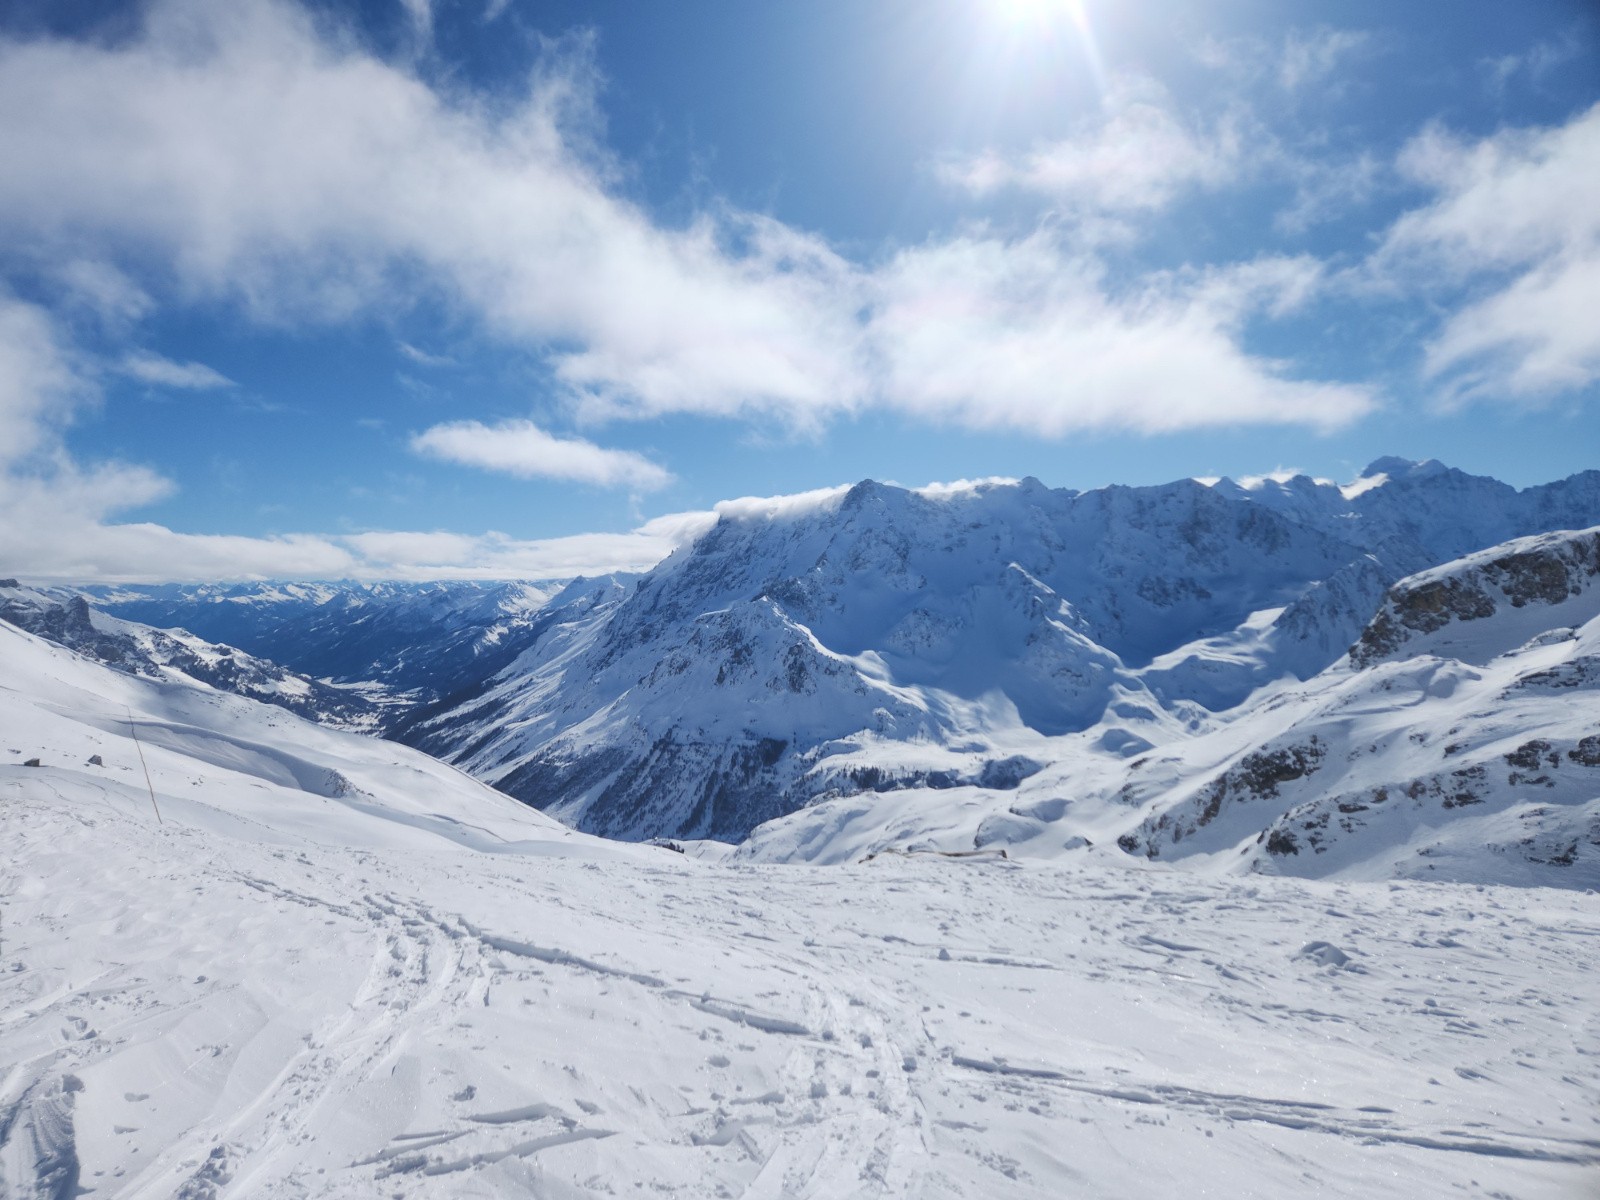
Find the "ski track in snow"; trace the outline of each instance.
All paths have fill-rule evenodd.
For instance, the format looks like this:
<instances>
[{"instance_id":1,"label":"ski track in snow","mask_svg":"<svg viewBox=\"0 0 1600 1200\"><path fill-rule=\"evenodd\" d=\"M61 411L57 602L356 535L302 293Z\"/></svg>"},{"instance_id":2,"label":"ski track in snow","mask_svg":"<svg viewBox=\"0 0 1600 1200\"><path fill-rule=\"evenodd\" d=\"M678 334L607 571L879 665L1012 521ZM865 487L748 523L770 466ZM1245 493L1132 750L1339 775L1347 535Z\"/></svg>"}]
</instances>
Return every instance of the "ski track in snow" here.
<instances>
[{"instance_id":1,"label":"ski track in snow","mask_svg":"<svg viewBox=\"0 0 1600 1200\"><path fill-rule=\"evenodd\" d=\"M1594 950L1600 915L1593 896L1506 888L1185 879L1168 872L891 857L842 869L705 864L663 852L630 861L479 853L444 841L396 851L282 837L276 845L208 825L202 804L164 795L161 827L130 791L57 771L0 771L4 945L0 947L0 1193L121 1197L619 1195L766 1197L1151 1195L1387 1195L1582 1196L1600 1174ZM1348 957L1326 966L1300 949L1320 938Z\"/></svg>"}]
</instances>

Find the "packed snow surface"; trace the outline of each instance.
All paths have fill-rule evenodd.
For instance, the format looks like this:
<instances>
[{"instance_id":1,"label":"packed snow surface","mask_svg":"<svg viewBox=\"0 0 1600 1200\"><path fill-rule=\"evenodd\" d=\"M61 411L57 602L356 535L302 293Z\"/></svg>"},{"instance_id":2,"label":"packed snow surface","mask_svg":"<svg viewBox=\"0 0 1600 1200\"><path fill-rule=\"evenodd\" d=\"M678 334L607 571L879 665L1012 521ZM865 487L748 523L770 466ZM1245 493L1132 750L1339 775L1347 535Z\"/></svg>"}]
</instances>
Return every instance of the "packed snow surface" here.
<instances>
[{"instance_id":1,"label":"packed snow surface","mask_svg":"<svg viewBox=\"0 0 1600 1200\"><path fill-rule=\"evenodd\" d=\"M584 837L406 748L316 727L278 709L172 682L122 676L8 626L0 630L0 1195L23 1197L737 1197L1583 1197L1600 1172L1600 1033L1595 1004L1600 902L1578 890L1207 877L1123 856L1120 864L889 854L828 868L727 862Z\"/></svg>"}]
</instances>

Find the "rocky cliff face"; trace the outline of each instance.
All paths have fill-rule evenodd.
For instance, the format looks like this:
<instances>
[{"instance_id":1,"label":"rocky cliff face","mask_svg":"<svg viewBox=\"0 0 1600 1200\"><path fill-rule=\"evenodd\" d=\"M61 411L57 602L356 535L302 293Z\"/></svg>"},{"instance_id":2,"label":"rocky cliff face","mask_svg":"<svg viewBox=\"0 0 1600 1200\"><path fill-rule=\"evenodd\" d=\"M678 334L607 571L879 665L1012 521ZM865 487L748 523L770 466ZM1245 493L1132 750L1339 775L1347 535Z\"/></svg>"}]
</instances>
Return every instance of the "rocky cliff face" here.
<instances>
[{"instance_id":1,"label":"rocky cliff face","mask_svg":"<svg viewBox=\"0 0 1600 1200\"><path fill-rule=\"evenodd\" d=\"M1557 615L1544 610L1571 608L1574 619L1588 616L1600 571L1600 529L1574 533L1553 533L1515 541L1407 579L1387 592L1382 605L1349 652L1352 662L1361 668L1397 658L1444 651L1469 661L1491 658L1552 625Z\"/></svg>"}]
</instances>

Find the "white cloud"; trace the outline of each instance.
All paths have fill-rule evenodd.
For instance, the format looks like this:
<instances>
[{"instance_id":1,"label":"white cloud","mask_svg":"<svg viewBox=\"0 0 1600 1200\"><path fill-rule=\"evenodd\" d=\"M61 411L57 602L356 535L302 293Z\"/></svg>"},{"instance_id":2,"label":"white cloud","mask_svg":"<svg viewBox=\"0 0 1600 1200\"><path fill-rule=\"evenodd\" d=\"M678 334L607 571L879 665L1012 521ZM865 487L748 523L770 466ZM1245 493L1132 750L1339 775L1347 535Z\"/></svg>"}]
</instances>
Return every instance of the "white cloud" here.
<instances>
[{"instance_id":1,"label":"white cloud","mask_svg":"<svg viewBox=\"0 0 1600 1200\"><path fill-rule=\"evenodd\" d=\"M45 311L0 291L0 473L37 453L53 449L55 431L69 420L77 407L95 394Z\"/></svg>"},{"instance_id":2,"label":"white cloud","mask_svg":"<svg viewBox=\"0 0 1600 1200\"><path fill-rule=\"evenodd\" d=\"M141 351L125 354L118 367L119 372L132 378L152 385L189 390L210 390L235 386L234 381L209 366L196 362L178 362L151 352Z\"/></svg>"},{"instance_id":3,"label":"white cloud","mask_svg":"<svg viewBox=\"0 0 1600 1200\"><path fill-rule=\"evenodd\" d=\"M962 499L981 494L993 488L1016 486L1022 481L1017 478L1008 476L990 476L974 479L958 479L945 482L934 482L911 490L925 498L939 500Z\"/></svg>"},{"instance_id":4,"label":"white cloud","mask_svg":"<svg viewBox=\"0 0 1600 1200\"><path fill-rule=\"evenodd\" d=\"M156 307L153 298L118 268L106 262L82 259L70 259L55 269L54 276L71 307L89 310L105 325L115 330L120 330L149 315Z\"/></svg>"},{"instance_id":5,"label":"white cloud","mask_svg":"<svg viewBox=\"0 0 1600 1200\"><path fill-rule=\"evenodd\" d=\"M489 105L369 56L353 38L323 36L306 12L280 0L153 0L142 33L114 43L0 40L0 233L66 265L54 274L68 305L95 312L103 332L119 337L162 301L233 304L255 322L292 326L402 311L424 292L440 291L492 336L545 353L583 420L679 414L777 420L801 430L878 405L923 420L1056 436L1087 429L1162 431L1253 422L1337 426L1373 405L1367 388L1297 380L1289 366L1245 351L1247 324L1302 305L1321 277L1309 260L1266 259L1225 269L1165 273L1113 288L1096 257L1053 225L1022 239L977 230L910 248L875 266L849 262L819 237L724 205L670 228L618 194L615 170L592 144L586 64L575 60L535 74L523 96ZM0 294L0 563L34 577L94 579L547 577L647 567L715 519L710 513L668 514L629 532L544 540L426 531L238 537L194 534L120 518L171 493L172 482L139 465L75 463L59 433L97 393L92 370L44 310ZM1158 92L1133 88L1115 95L1105 120L1030 158L997 161L1006 186L1032 187L1112 217L1161 208L1186 188L1219 186L1240 163L1233 126L1181 122ZM530 422L457 421L416 434L415 450L482 469L648 490L671 481L666 469L639 454L552 435ZM112 367L163 386L227 386L213 368L134 351ZM728 513L827 501L826 497L732 502ZM437 357L404 345L400 353L427 366Z\"/></svg>"},{"instance_id":6,"label":"white cloud","mask_svg":"<svg viewBox=\"0 0 1600 1200\"><path fill-rule=\"evenodd\" d=\"M1369 45L1369 35L1362 31L1321 28L1307 33L1290 33L1282 47L1278 64L1278 81L1285 90L1296 91L1308 85L1321 82L1333 74L1343 58Z\"/></svg>"},{"instance_id":7,"label":"white cloud","mask_svg":"<svg viewBox=\"0 0 1600 1200\"><path fill-rule=\"evenodd\" d=\"M763 497L743 497L721 501L714 506L714 516L736 520L782 520L836 507L850 489L850 485L835 485L792 494Z\"/></svg>"},{"instance_id":8,"label":"white cloud","mask_svg":"<svg viewBox=\"0 0 1600 1200\"><path fill-rule=\"evenodd\" d=\"M418 580L452 578L505 578L548 579L648 570L683 542L653 522L630 532L585 534L546 539L518 540L494 531L477 537L430 533L370 533L349 536L341 540L363 557L356 577L410 578Z\"/></svg>"},{"instance_id":9,"label":"white cloud","mask_svg":"<svg viewBox=\"0 0 1600 1200\"><path fill-rule=\"evenodd\" d=\"M1433 378L1457 373L1452 385L1461 396L1503 393L1518 397L1541 397L1580 390L1600 379L1600 261L1600 247L1587 252L1560 256L1525 272L1500 291L1453 314L1426 351L1425 370Z\"/></svg>"},{"instance_id":10,"label":"white cloud","mask_svg":"<svg viewBox=\"0 0 1600 1200\"><path fill-rule=\"evenodd\" d=\"M1510 130L1476 141L1465 141L1433 127L1406 145L1398 164L1407 177L1435 193L1435 200L1397 219L1369 266L1374 277L1391 286L1455 298L1465 290L1468 300L1455 305L1426 349L1425 370L1445 386L1450 397L1494 396L1536 399L1582 388L1600 379L1600 280L1600 108L1600 104L1554 128Z\"/></svg>"},{"instance_id":11,"label":"white cloud","mask_svg":"<svg viewBox=\"0 0 1600 1200\"><path fill-rule=\"evenodd\" d=\"M0 570L33 579L142 582L276 578L551 578L649 568L681 543L709 527L713 513L683 513L659 517L632 531L524 541L494 531L477 536L432 532L380 532L343 535L301 533L259 537L183 533L155 523L118 521L117 516L171 496L174 483L146 467L118 462L81 466L65 450L60 435L77 407L97 399L97 390L76 352L46 311L0 292ZM565 454L574 454L571 443L557 442Z\"/></svg>"},{"instance_id":12,"label":"white cloud","mask_svg":"<svg viewBox=\"0 0 1600 1200\"><path fill-rule=\"evenodd\" d=\"M431 354L401 340L398 344L398 349L404 357L420 365L430 367L447 367L456 365L455 360L448 356Z\"/></svg>"},{"instance_id":13,"label":"white cloud","mask_svg":"<svg viewBox=\"0 0 1600 1200\"><path fill-rule=\"evenodd\" d=\"M1369 411L1376 399L1368 387L1293 380L1284 365L1247 354L1239 346L1240 329L1253 313L1293 305L1309 286L1317 267L1308 260L1267 260L1227 271L1157 278L1123 297L1110 295L1095 260L1075 255L1044 233L1015 244L980 238L957 239L904 252L885 268L872 329L889 393L900 406L925 416L968 427L1033 431L1053 437L1088 428L1152 433L1250 423L1306 424L1328 430Z\"/></svg>"},{"instance_id":14,"label":"white cloud","mask_svg":"<svg viewBox=\"0 0 1600 1200\"><path fill-rule=\"evenodd\" d=\"M38 581L160 582L265 579L549 579L649 569L689 537L704 530L716 518L711 514L691 513L659 518L635 530L544 539L517 539L495 531L476 536L436 532L371 532L348 535L290 534L271 538L185 534L154 523L118 523L95 515L96 503L108 511L137 493L122 490L136 479L106 477L82 479L81 504L64 508L60 480L45 488L0 479L0 561L13 573Z\"/></svg>"},{"instance_id":15,"label":"white cloud","mask_svg":"<svg viewBox=\"0 0 1600 1200\"><path fill-rule=\"evenodd\" d=\"M965 161L941 165L941 178L981 196L1009 188L1039 193L1071 209L1111 214L1162 209L1184 190L1218 186L1230 180L1240 167L1242 152L1240 136L1232 121L1226 120L1205 131L1176 117L1170 98L1158 84L1148 79L1124 78L1113 83L1104 101L1104 110L1096 119L1081 124L1070 136L1038 146L1019 156L990 151Z\"/></svg>"},{"instance_id":16,"label":"white cloud","mask_svg":"<svg viewBox=\"0 0 1600 1200\"><path fill-rule=\"evenodd\" d=\"M535 74L522 97L490 103L421 81L403 65L375 60L353 40L323 37L305 12L281 0L153 0L142 34L118 43L0 42L0 232L69 256L166 264L165 289L193 303L228 299L260 322L325 322L408 305L425 290L440 289L494 336L547 355L581 422L680 414L776 421L804 431L873 406L985 427L997 422L981 402L954 403L924 372L928 340L907 327L917 303L934 302L941 328L974 356L956 367L962 393L981 393L986 371L998 381L1003 425L1046 433L1106 423L1110 415L1063 421L1059 405L1016 401L1058 390L1064 356L1085 379L1142 379L1141 385L1092 388L1124 409L1115 422L1128 429L1180 428L1197 420L1198 406L1158 390L1193 378L1135 368L1130 342L1148 337L1147 357L1224 367L1224 378L1198 387L1247 397L1199 420L1329 420L1329 406L1348 412L1349 389L1296 384L1285 369L1242 352L1238 323L1216 320L1180 298L1126 302L1107 294L1093 270L1069 260L1060 286L1047 286L1030 267L1044 239L953 238L901 256L882 268L851 263L821 239L769 218L721 206L670 228L616 192L616 171L592 145L589 66L573 58ZM1112 213L1150 211L1189 187L1217 185L1237 164L1236 137L1226 122L1202 130L1177 119L1154 86L1129 84L1114 96L1106 121L1028 159L999 164L1000 173ZM1071 337L1069 351L1050 351L1051 324L1086 312L1104 338ZM934 274L939 297L918 293L917 278ZM1020 330L994 325L1001 312L1021 314ZM1043 290L1054 307L1032 311Z\"/></svg>"},{"instance_id":17,"label":"white cloud","mask_svg":"<svg viewBox=\"0 0 1600 1200\"><path fill-rule=\"evenodd\" d=\"M410 445L415 452L459 464L526 478L545 478L648 490L661 488L674 480L669 472L637 453L604 448L582 439L555 437L528 420L509 420L493 425L467 420L436 425L412 437Z\"/></svg>"},{"instance_id":18,"label":"white cloud","mask_svg":"<svg viewBox=\"0 0 1600 1200\"><path fill-rule=\"evenodd\" d=\"M402 66L376 60L348 40L323 39L306 13L280 0L155 0L142 35L120 43L0 42L0 231L64 251L165 262L185 297L234 300L263 321L339 320L366 309L406 305L424 283L441 286L502 337L523 344L576 346L553 357L563 379L613 411L770 411L802 419L850 404L860 393L849 267L820 242L758 217L730 211L667 229L609 189L612 170L587 147L587 66L571 62L535 75L522 99L493 104L428 86Z\"/></svg>"}]
</instances>

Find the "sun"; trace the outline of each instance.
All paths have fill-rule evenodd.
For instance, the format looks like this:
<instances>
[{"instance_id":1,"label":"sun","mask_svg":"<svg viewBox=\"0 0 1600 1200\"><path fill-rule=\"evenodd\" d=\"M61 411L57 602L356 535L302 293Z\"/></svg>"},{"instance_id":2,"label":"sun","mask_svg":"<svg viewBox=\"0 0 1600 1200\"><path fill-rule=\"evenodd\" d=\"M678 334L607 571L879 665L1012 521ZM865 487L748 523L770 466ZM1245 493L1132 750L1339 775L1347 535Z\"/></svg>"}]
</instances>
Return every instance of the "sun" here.
<instances>
[{"instance_id":1,"label":"sun","mask_svg":"<svg viewBox=\"0 0 1600 1200\"><path fill-rule=\"evenodd\" d=\"M1087 14L1082 0L988 0L994 11L1005 20L1013 24L1032 25L1052 22L1064 19L1077 26L1080 30L1087 27Z\"/></svg>"},{"instance_id":2,"label":"sun","mask_svg":"<svg viewBox=\"0 0 1600 1200\"><path fill-rule=\"evenodd\" d=\"M1005 18L1013 20L1032 20L1043 16L1051 9L1057 7L1057 0L992 0L993 7Z\"/></svg>"},{"instance_id":3,"label":"sun","mask_svg":"<svg viewBox=\"0 0 1600 1200\"><path fill-rule=\"evenodd\" d=\"M1076 42L1097 88L1104 92L1104 72L1098 43L1090 17L1089 0L981 0L996 23L1004 27L1003 40L1014 49L1035 43L1052 46Z\"/></svg>"}]
</instances>

